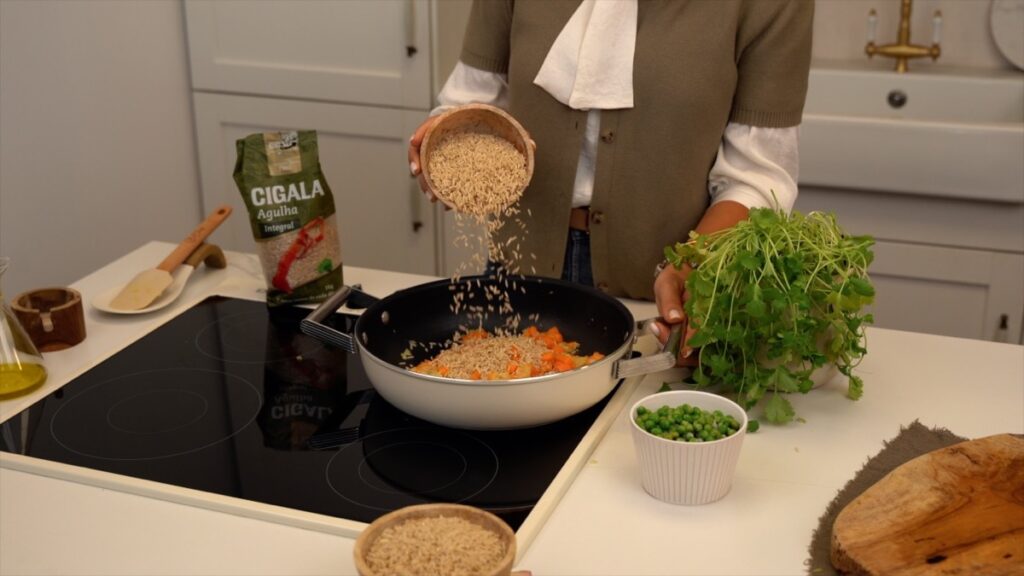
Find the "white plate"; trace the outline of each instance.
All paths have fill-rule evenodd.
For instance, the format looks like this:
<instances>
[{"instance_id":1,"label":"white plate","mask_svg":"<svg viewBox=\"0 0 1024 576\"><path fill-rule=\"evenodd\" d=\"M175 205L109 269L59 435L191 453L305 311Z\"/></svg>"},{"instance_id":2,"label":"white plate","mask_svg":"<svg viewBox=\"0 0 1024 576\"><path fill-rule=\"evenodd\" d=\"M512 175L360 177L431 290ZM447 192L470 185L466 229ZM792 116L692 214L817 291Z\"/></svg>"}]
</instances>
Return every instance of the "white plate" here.
<instances>
[{"instance_id":1,"label":"white plate","mask_svg":"<svg viewBox=\"0 0 1024 576\"><path fill-rule=\"evenodd\" d=\"M1024 0L993 0L990 13L990 22L993 38L1002 55L1018 68L1024 70Z\"/></svg>"},{"instance_id":2,"label":"white plate","mask_svg":"<svg viewBox=\"0 0 1024 576\"><path fill-rule=\"evenodd\" d=\"M114 286L95 296L91 303L93 307L104 312L115 314L142 314L154 311L165 307L177 299L195 268L184 263L172 273L172 282L157 299L147 307L136 310L127 310L112 308L110 303L123 287L122 285Z\"/></svg>"}]
</instances>

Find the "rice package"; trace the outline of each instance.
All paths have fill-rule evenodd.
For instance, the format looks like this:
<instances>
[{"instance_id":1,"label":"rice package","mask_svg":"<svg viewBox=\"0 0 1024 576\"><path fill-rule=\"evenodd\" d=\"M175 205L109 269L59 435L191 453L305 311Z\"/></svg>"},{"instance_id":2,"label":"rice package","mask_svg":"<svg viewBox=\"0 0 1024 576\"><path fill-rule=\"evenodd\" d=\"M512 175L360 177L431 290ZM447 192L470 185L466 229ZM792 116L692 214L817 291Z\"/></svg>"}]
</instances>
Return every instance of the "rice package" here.
<instances>
[{"instance_id":1,"label":"rice package","mask_svg":"<svg viewBox=\"0 0 1024 576\"><path fill-rule=\"evenodd\" d=\"M273 306L284 304L321 301L339 288L343 281L342 266L333 195L322 173L318 155L317 135L315 131L285 131L252 134L236 142L237 158L233 176L247 209L267 285L267 304Z\"/></svg>"}]
</instances>

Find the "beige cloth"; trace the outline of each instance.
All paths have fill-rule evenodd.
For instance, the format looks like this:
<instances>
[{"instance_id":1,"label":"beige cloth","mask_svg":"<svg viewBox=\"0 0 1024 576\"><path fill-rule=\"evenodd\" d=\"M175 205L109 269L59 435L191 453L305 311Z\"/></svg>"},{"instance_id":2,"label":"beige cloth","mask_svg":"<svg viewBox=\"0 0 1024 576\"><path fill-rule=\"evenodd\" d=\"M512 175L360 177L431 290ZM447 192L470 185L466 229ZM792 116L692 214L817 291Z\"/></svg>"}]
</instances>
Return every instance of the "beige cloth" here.
<instances>
[{"instance_id":1,"label":"beige cloth","mask_svg":"<svg viewBox=\"0 0 1024 576\"><path fill-rule=\"evenodd\" d=\"M633 108L633 60L635 48L638 6L636 0L583 0L554 41L534 81L560 102L576 110Z\"/></svg>"}]
</instances>

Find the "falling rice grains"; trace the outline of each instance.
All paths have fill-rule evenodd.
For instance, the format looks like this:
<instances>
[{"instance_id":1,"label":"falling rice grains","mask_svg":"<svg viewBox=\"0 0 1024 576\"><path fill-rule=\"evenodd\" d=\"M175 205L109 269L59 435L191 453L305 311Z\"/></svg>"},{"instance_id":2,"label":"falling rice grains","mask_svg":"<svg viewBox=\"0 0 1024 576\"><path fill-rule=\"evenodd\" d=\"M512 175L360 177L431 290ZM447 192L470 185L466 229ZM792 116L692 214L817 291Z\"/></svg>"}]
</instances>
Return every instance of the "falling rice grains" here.
<instances>
[{"instance_id":1,"label":"falling rice grains","mask_svg":"<svg viewBox=\"0 0 1024 576\"><path fill-rule=\"evenodd\" d=\"M518 331L522 320L512 304L512 293L526 293L523 283L524 277L521 268L521 243L526 234L526 226L521 218L517 204L506 208L499 213L485 216L455 213L456 230L455 245L468 249L471 255L468 261L461 262L454 276L451 288L453 295L450 310L455 314L466 314L469 322L478 327L485 324L495 326L494 322L487 321L494 314L500 319L496 327L499 333L513 333ZM495 265L492 283L484 284L478 279L472 282L460 282L461 277L467 273L475 273L487 267L488 263ZM497 231L505 226L511 231L504 240L497 240Z\"/></svg>"},{"instance_id":2,"label":"falling rice grains","mask_svg":"<svg viewBox=\"0 0 1024 576\"><path fill-rule=\"evenodd\" d=\"M514 308L512 294L526 294L524 273L536 273L532 265L522 266L524 260L536 261L536 255L530 254L524 259L521 248L527 229L518 201L527 182L526 159L509 141L490 134L463 132L449 135L435 148L427 162L433 187L454 207L455 229L454 246L464 249L470 254L469 260L460 262L449 287L452 293L449 309L463 321L460 330L467 331L486 326L496 335L517 334L524 321ZM413 357L423 356L417 349L446 349L452 345L452 340L442 343L412 342L403 359L407 365L414 364ZM469 282L460 281L465 274L476 274L492 265L493 282L482 283L480 279ZM529 315L529 322L537 323L540 317L535 313ZM527 218L533 215L527 210Z\"/></svg>"}]
</instances>

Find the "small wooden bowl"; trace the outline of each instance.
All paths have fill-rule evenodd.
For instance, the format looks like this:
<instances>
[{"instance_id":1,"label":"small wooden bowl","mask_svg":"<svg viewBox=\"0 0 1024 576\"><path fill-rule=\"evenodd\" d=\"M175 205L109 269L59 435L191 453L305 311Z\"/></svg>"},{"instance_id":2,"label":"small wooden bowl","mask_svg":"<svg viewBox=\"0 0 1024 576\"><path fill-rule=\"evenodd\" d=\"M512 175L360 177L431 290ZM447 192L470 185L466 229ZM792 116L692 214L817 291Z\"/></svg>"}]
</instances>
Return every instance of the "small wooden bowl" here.
<instances>
[{"instance_id":1,"label":"small wooden bowl","mask_svg":"<svg viewBox=\"0 0 1024 576\"><path fill-rule=\"evenodd\" d=\"M17 296L11 303L11 307L30 339L41 352L52 352L66 349L78 344L86 338L86 327L83 306L80 293L72 288L64 287L48 287L25 292Z\"/></svg>"},{"instance_id":2,"label":"small wooden bowl","mask_svg":"<svg viewBox=\"0 0 1024 576\"><path fill-rule=\"evenodd\" d=\"M501 108L483 104L469 104L456 107L441 114L425 134L420 147L420 166L429 190L446 205L453 209L457 208L446 198L443 190L439 190L432 180L429 168L431 155L440 143L449 135L460 132L490 134L496 135L510 142L526 159L526 177L524 183L516 192L514 196L519 199L531 179L534 169L534 150L529 135L519 122Z\"/></svg>"},{"instance_id":3,"label":"small wooden bowl","mask_svg":"<svg viewBox=\"0 0 1024 576\"><path fill-rule=\"evenodd\" d=\"M506 523L492 513L470 506L455 504L440 503L408 506L389 513L372 522L357 538L354 549L354 559L357 572L362 576L382 576L370 569L366 561L366 556L377 539L386 528L398 525L410 520L443 516L462 518L496 534L505 546L505 554L493 569L481 576L508 576L511 572L512 566L516 556L516 540L514 532Z\"/></svg>"}]
</instances>

